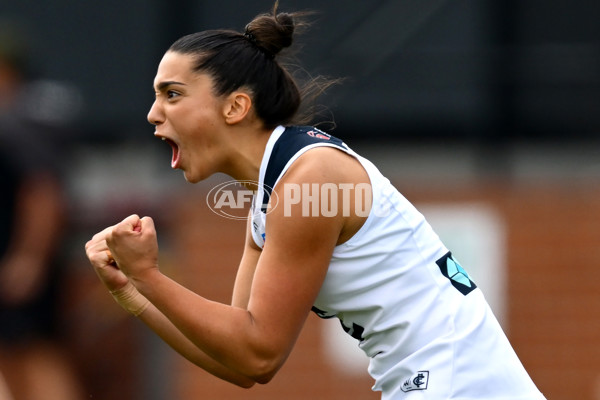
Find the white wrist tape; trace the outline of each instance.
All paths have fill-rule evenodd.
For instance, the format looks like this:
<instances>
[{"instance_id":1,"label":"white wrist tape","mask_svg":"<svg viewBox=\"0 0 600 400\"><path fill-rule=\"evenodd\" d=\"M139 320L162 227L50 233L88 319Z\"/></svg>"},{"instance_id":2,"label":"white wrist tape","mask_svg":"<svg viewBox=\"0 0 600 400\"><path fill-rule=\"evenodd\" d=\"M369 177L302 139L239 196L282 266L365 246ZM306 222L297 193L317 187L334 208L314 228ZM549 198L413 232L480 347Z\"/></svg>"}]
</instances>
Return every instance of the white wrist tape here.
<instances>
[{"instance_id":1,"label":"white wrist tape","mask_svg":"<svg viewBox=\"0 0 600 400\"><path fill-rule=\"evenodd\" d=\"M130 281L124 287L114 291L109 291L118 304L127 311L135 316L139 316L146 309L150 303L148 299L143 296L135 287Z\"/></svg>"}]
</instances>

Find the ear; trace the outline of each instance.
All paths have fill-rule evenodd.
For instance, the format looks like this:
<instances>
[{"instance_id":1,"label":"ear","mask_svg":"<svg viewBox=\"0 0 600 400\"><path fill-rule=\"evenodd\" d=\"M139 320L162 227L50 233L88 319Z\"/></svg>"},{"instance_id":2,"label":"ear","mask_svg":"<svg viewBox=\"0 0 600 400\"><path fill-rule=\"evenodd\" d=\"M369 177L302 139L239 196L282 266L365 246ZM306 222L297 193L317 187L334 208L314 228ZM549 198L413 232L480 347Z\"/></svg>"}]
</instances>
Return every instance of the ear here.
<instances>
[{"instance_id":1,"label":"ear","mask_svg":"<svg viewBox=\"0 0 600 400\"><path fill-rule=\"evenodd\" d=\"M226 123L231 125L236 124L242 121L247 115L252 105L252 100L248 94L244 92L239 91L235 91L228 96L225 102L223 111Z\"/></svg>"}]
</instances>

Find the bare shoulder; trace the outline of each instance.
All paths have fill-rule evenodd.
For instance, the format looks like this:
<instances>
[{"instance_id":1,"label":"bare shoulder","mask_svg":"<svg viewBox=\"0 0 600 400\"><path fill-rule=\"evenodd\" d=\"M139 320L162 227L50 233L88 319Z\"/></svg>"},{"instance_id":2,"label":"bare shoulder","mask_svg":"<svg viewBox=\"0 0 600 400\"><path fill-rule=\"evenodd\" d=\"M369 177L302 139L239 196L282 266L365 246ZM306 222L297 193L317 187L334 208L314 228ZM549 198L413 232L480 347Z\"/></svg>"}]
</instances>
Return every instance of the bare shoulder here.
<instances>
[{"instance_id":1,"label":"bare shoulder","mask_svg":"<svg viewBox=\"0 0 600 400\"><path fill-rule=\"evenodd\" d=\"M366 220L372 199L370 182L368 174L357 158L337 148L324 146L314 148L301 155L289 168L274 189L279 206L274 215L270 215L272 221L283 217L288 227L292 221L288 217L299 216L305 217L293 222L299 227L305 227L310 230L311 237L317 237L316 232L323 233L327 232L335 236L334 245L343 243L352 237L360 228Z\"/></svg>"},{"instance_id":2,"label":"bare shoulder","mask_svg":"<svg viewBox=\"0 0 600 400\"><path fill-rule=\"evenodd\" d=\"M282 180L297 178L301 179L305 183L306 179L313 180L318 183L329 183L352 182L356 183L369 181L366 172L358 160L353 156L337 148L329 146L321 146L309 150L302 154L291 166Z\"/></svg>"}]
</instances>

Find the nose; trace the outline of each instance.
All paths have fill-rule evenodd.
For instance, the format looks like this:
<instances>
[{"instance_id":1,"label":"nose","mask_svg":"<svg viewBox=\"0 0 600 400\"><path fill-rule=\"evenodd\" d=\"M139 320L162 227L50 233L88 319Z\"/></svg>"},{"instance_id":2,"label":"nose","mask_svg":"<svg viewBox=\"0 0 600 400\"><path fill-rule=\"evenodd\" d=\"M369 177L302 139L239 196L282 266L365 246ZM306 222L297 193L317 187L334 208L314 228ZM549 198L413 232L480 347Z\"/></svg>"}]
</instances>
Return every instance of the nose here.
<instances>
[{"instance_id":1,"label":"nose","mask_svg":"<svg viewBox=\"0 0 600 400\"><path fill-rule=\"evenodd\" d=\"M147 118L148 122L153 125L160 125L163 121L164 123L164 115L160 106L157 101L154 101L148 113Z\"/></svg>"}]
</instances>

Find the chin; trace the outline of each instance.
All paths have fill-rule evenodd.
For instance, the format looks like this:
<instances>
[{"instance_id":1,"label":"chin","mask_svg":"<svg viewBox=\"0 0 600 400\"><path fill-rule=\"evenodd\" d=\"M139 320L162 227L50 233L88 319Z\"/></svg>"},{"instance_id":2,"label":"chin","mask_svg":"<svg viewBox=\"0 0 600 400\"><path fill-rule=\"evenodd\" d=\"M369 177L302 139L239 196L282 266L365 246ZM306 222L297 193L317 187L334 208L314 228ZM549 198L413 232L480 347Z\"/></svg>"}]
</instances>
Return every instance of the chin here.
<instances>
[{"instance_id":1,"label":"chin","mask_svg":"<svg viewBox=\"0 0 600 400\"><path fill-rule=\"evenodd\" d=\"M186 173L184 171L183 175L185 180L189 183L196 183L200 181L201 180L194 177L190 176Z\"/></svg>"},{"instance_id":2,"label":"chin","mask_svg":"<svg viewBox=\"0 0 600 400\"><path fill-rule=\"evenodd\" d=\"M190 183L194 184L202 181L209 177L210 176L204 176L200 175L200 176L189 173L185 171L183 173L185 180L189 183Z\"/></svg>"}]
</instances>

